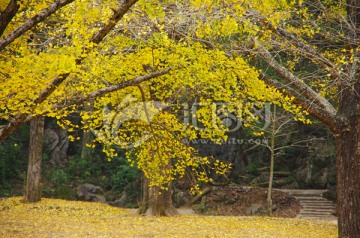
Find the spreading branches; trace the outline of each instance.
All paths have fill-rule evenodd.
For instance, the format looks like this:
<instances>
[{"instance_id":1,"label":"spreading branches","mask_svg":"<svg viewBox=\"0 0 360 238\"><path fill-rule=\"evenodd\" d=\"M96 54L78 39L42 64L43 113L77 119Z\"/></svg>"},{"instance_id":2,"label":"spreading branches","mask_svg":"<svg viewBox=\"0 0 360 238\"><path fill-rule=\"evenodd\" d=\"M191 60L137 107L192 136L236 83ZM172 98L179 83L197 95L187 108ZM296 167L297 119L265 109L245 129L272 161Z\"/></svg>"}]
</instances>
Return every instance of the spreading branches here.
<instances>
[{"instance_id":1,"label":"spreading branches","mask_svg":"<svg viewBox=\"0 0 360 238\"><path fill-rule=\"evenodd\" d=\"M301 54L318 63L324 70L329 71L331 75L335 78L341 77L341 71L337 70L336 65L330 60L324 57L313 47L300 40L299 38L289 32L285 29L279 26L275 27L273 24L263 17L256 13L251 14L255 15L258 20L256 20L257 24L270 30L282 39L285 39L290 42L291 45L296 47L296 50Z\"/></svg>"},{"instance_id":2,"label":"spreading branches","mask_svg":"<svg viewBox=\"0 0 360 238\"><path fill-rule=\"evenodd\" d=\"M335 120L336 110L327 100L317 93L309 86L302 81L289 70L283 66L278 62L276 60L271 54L260 42L256 41L256 45L258 46L258 52L259 54L271 68L272 68L285 80L289 83L289 87L292 87L292 92L297 91L306 98L322 109L322 111L317 113L322 118L327 118L331 120ZM312 104L308 104L307 109L311 108ZM316 112L316 107L312 109ZM296 94L292 96L297 96Z\"/></svg>"},{"instance_id":3,"label":"spreading branches","mask_svg":"<svg viewBox=\"0 0 360 238\"><path fill-rule=\"evenodd\" d=\"M62 7L74 1L75 0L62 0L53 4L48 8L27 21L22 25L0 41L0 50L4 49L9 44L18 37L23 34L32 27ZM119 89L134 85L143 81L159 76L156 71L153 74L142 76L129 81L124 82L118 85L112 85L89 94L88 97L70 101L64 104L58 103L55 107L57 108L72 105L76 103L80 103L88 99L91 99ZM118 21L120 21L129 8L135 4L138 0L132 0L128 2L126 1L116 10L114 10L114 14L110 19L108 24L101 29L92 38L93 43L100 43L104 38L108 34ZM40 92L38 96L33 102L32 109L47 99L61 83L65 81L71 73L69 71L68 73L64 73L57 76ZM32 118L32 116L28 114L19 113L6 125L1 126L0 131L0 142L9 136L21 125ZM82 62L82 57L76 60L77 65Z\"/></svg>"},{"instance_id":4,"label":"spreading branches","mask_svg":"<svg viewBox=\"0 0 360 238\"><path fill-rule=\"evenodd\" d=\"M29 120L29 116L30 115L26 114L19 113L6 125L0 127L0 141L1 141L5 139L9 136L20 126L25 122ZM58 87L69 74L63 74L57 76L39 93L38 97L34 100L33 99L33 104L32 109L33 109L39 104L46 100L49 95Z\"/></svg>"},{"instance_id":5,"label":"spreading branches","mask_svg":"<svg viewBox=\"0 0 360 238\"><path fill-rule=\"evenodd\" d=\"M329 125L329 127L335 134L336 132L336 128L333 123L335 123L334 118L325 118L323 115L327 113L323 111L325 110L316 104L310 99L305 96L305 95L298 91L293 88L291 83L287 84L281 82L281 81L274 79L263 73L261 73L260 76L261 79L268 84L273 86L278 89L282 91L282 93L286 95L295 97L294 99L294 103L301 106L302 107L311 114L318 119L323 122L325 123L323 124Z\"/></svg>"}]
</instances>

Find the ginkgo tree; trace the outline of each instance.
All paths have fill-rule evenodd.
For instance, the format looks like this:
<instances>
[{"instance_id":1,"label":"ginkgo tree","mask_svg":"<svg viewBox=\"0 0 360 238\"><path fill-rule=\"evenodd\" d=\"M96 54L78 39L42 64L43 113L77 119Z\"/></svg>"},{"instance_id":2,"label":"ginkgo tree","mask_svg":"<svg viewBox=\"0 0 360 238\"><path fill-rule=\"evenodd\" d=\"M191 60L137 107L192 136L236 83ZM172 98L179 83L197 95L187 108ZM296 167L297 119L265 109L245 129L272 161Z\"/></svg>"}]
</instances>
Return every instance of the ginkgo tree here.
<instances>
[{"instance_id":1,"label":"ginkgo tree","mask_svg":"<svg viewBox=\"0 0 360 238\"><path fill-rule=\"evenodd\" d=\"M68 8L62 8L74 1L20 2L14 0L9 2L7 6L2 5L1 13L3 37L0 44L1 54L1 80L2 85L1 96L2 100L1 111L1 118L7 123L1 126L0 133L1 140L5 139L18 127L23 123L30 120L39 115L57 117L65 116L56 110L70 104L62 101L72 98L71 104L80 103L85 100L84 97L89 98L104 94L108 92L127 87L163 74L167 73L169 69L159 72L155 72L128 80L124 79L120 84L103 86L95 81L86 84L90 91L87 95L84 89L82 94L87 96L81 97L80 86L74 91L64 90L64 88L71 89L66 85L78 83L78 78L87 71L79 65L86 58L88 53L94 49L108 34L136 1L128 1L122 4L113 1L105 1L102 5L95 2L76 2ZM36 201L40 199L40 183L41 149L38 153L30 154L27 192L35 193L31 195L26 194L25 199L31 201ZM42 131L38 129L38 133L30 133L33 135L38 134Z\"/></svg>"},{"instance_id":2,"label":"ginkgo tree","mask_svg":"<svg viewBox=\"0 0 360 238\"><path fill-rule=\"evenodd\" d=\"M251 63L262 70L261 78L270 85L274 86L295 98L294 102L301 106L325 125L333 134L336 142L337 158L337 205L339 220L339 237L357 237L360 233L360 189L359 185L360 155L359 141L360 135L360 85L359 58L360 2L355 0L336 1L242 1L239 5L238 1L209 1L194 1L196 5L197 30L193 31L193 36L223 50L231 55L243 55L252 59Z\"/></svg>"},{"instance_id":3,"label":"ginkgo tree","mask_svg":"<svg viewBox=\"0 0 360 238\"><path fill-rule=\"evenodd\" d=\"M151 137L127 152L129 160L133 158L148 179L153 198L148 201L159 201L149 205L150 213L157 215L172 215L169 187L170 182L178 175L184 175L184 168L189 166L194 168L199 180L206 180L206 173L196 170L199 166L209 164L208 159L197 156L194 150L181 142L182 138L204 138L225 137L226 129L216 115L212 102L220 102L233 105L230 110L239 115L250 115L250 110L244 105L243 100L264 101L278 100L280 93L273 88L265 85L258 77L258 72L240 57L229 57L222 51L211 49L203 42L171 35L164 27L165 17L173 17L175 13L168 11L170 5L162 5L157 2L142 2L134 6L137 1L128 1L121 3L114 1L62 1L20 2L10 1L6 8L1 10L3 19L7 19L4 25L4 37L0 40L1 54L1 119L8 123L1 126L0 138L5 139L20 125L39 116L55 117L70 130L74 130L70 122L66 120L66 116L74 112L80 112L84 123L81 129L98 129L106 131L109 124L103 112L104 108L114 108L117 115L120 109L116 109L128 95L140 101L143 106L127 113L127 119L105 138L106 133L99 133L97 139L106 145L105 151L110 156L115 155L112 146L117 145L126 148L129 141L133 141L147 136L151 132ZM180 108L173 106L166 110L156 111L150 121L148 111L155 110L147 106L147 101L159 101L171 104L197 97L206 107L198 111L199 120L204 124L206 129L200 131L193 127L184 128L175 116ZM28 171L40 172L38 160L31 163ZM83 111L84 105L90 102L95 104L92 111ZM148 18L146 24L139 25L138 18ZM219 172L223 172L226 166L218 163ZM39 183L40 176L35 176L37 180L35 184ZM134 11L128 11L133 5ZM81 128L75 124L75 129ZM40 196L34 196L37 201Z\"/></svg>"},{"instance_id":4,"label":"ginkgo tree","mask_svg":"<svg viewBox=\"0 0 360 238\"><path fill-rule=\"evenodd\" d=\"M145 177L150 180L144 192L150 190L150 194L144 194L145 201L139 212L154 215L172 215L176 212L172 207L171 199L170 182L180 176L184 176L186 168L191 167L198 180L209 182L203 166L211 166L210 159L199 157L194 149L182 142L200 138L225 138L227 129L220 120L221 113L225 110L239 116L251 116L250 107L246 102L250 97L254 101L262 102L266 101L279 100L282 94L258 80L258 72L251 67L242 58L229 58L222 51L209 50L199 43L193 42L180 42L170 39L166 32L150 33L151 37L131 42L132 46L136 45L137 50L130 54L100 55L96 59L109 65L106 69L107 81L116 80L116 73L113 79L110 72L118 72L140 73L149 67L153 70L171 67L177 69L171 71L163 77L144 82L139 85L111 93L103 97L99 97L94 100L93 110L81 113L82 118L86 129L95 130L96 140L106 145L105 150L109 157L118 155L114 146L127 149L127 157L130 163L135 164L144 172ZM196 97L203 106L197 113L197 118L203 125L202 130L193 125L185 126L179 117L179 113L183 110L183 102L193 100ZM218 162L215 170L219 173L223 173L228 166ZM118 50L111 41L117 42L117 38L111 38L107 43L112 50ZM231 105L224 108L214 108L216 102L225 105ZM72 127L76 130L77 125L72 125L69 120L64 126ZM93 75L104 73L94 69ZM81 110L81 107L71 109L77 111ZM116 62L123 62L120 67ZM283 98L285 104L290 102ZM133 62L142 62L137 65ZM139 64L147 67L138 67Z\"/></svg>"},{"instance_id":5,"label":"ginkgo tree","mask_svg":"<svg viewBox=\"0 0 360 238\"><path fill-rule=\"evenodd\" d=\"M142 1L136 4L136 0L121 2L108 0L100 1L37 1L24 3L13 0L9 3L1 16L8 21L3 26L5 35L0 39L1 59L0 73L1 87L0 118L6 122L0 129L0 140L5 139L21 124L40 116L56 117L61 125L70 130L82 129L96 131L97 136L96 140L104 144L104 150L110 158L116 155L115 145L127 149L127 156L130 162L140 167L149 181L146 191L148 195L143 212L154 215L171 215L175 213L172 206L169 188L172 180L184 175L186 167L191 167L199 180L209 181L202 167L211 165L209 158L199 157L194 149L183 143L181 139L210 138L225 138L227 129L221 122L219 115L223 113L232 113L240 117L252 117L250 106L266 101L281 103L290 111L298 112L302 110L291 105L291 98L283 97L281 92L259 80L259 72L239 55L232 56L204 41L181 33L177 27L172 33L165 22L171 18L182 23L181 13L175 7L197 8L199 2L187 2L182 5L176 2ZM189 125L185 128L179 117L182 102L196 100L205 105L195 114L203 125L202 129ZM73 125L66 117L75 112L80 113L83 121L83 125ZM217 162L215 170L219 173L224 173L227 165ZM212 31L200 33L200 23L194 29L200 36ZM94 104L92 110L83 110L88 103ZM228 106L214 109L214 102ZM225 26L218 30L219 34L230 28ZM32 164L38 166L39 154ZM161 102L163 106L156 106L155 102ZM255 104L246 104L248 100ZM39 182L39 175L35 184Z\"/></svg>"}]
</instances>

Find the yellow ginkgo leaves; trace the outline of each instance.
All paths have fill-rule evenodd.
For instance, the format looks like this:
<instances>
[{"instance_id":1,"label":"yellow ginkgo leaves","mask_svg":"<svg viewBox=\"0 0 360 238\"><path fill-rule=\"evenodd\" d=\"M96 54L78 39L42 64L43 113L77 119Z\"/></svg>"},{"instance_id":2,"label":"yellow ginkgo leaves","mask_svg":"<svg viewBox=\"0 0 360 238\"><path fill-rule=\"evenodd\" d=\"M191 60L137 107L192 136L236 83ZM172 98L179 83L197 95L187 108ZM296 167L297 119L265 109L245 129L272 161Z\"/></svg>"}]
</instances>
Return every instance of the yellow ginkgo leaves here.
<instances>
[{"instance_id":1,"label":"yellow ginkgo leaves","mask_svg":"<svg viewBox=\"0 0 360 238\"><path fill-rule=\"evenodd\" d=\"M337 232L336 225L325 222L296 219L290 219L263 217L236 217L185 215L174 217L147 217L135 215L135 211L112 207L105 204L53 199L43 199L40 203L28 204L22 204L20 196L0 201L0 237L6 238L19 237L34 237L38 238L47 237L112 237L116 238L123 237L215 237L223 238L225 237L256 238L337 238Z\"/></svg>"}]
</instances>

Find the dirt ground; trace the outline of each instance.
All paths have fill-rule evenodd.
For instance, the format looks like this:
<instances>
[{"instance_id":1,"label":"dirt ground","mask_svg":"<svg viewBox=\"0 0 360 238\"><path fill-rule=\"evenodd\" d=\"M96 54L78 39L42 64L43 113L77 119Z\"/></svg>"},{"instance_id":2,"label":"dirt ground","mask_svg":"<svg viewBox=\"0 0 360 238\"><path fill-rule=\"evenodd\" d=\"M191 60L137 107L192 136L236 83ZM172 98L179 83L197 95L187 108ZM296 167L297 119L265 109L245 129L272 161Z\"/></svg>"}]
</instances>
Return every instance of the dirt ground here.
<instances>
[{"instance_id":1,"label":"dirt ground","mask_svg":"<svg viewBox=\"0 0 360 238\"><path fill-rule=\"evenodd\" d=\"M231 215L235 216L242 215L267 215L267 188L258 188L244 187L232 185L221 187L211 187L212 191L206 195L202 197L201 201L192 206L196 213L204 215L222 215L226 216ZM273 216L278 217L292 218L297 216L301 208L301 206L295 198L286 193L275 190L272 191L273 209Z\"/></svg>"}]
</instances>

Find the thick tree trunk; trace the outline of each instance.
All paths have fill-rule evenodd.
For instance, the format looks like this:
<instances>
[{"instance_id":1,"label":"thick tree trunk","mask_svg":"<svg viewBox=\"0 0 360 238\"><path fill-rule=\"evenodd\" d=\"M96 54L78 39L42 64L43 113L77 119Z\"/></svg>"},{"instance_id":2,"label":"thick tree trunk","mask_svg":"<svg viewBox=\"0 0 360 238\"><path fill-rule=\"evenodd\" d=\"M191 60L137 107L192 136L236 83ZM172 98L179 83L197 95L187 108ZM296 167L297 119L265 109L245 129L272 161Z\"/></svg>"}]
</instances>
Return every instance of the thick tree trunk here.
<instances>
[{"instance_id":1,"label":"thick tree trunk","mask_svg":"<svg viewBox=\"0 0 360 238\"><path fill-rule=\"evenodd\" d=\"M339 109L339 133L336 137L337 147L337 202L339 229L339 237L344 238L355 238L360 237L360 95L360 83L358 79L353 88L343 91L343 95L342 102Z\"/></svg>"},{"instance_id":2,"label":"thick tree trunk","mask_svg":"<svg viewBox=\"0 0 360 238\"><path fill-rule=\"evenodd\" d=\"M42 149L44 130L44 118L39 116L32 120L30 126L30 135L29 158L26 185L24 197L24 202L37 202L41 200L41 189L40 185L41 175L42 153Z\"/></svg>"},{"instance_id":3,"label":"thick tree trunk","mask_svg":"<svg viewBox=\"0 0 360 238\"><path fill-rule=\"evenodd\" d=\"M338 129L339 133L335 136L337 144L337 204L339 231L339 238L355 238L360 237L360 73L359 64L356 60L349 65L348 72L349 77L347 82L343 83L341 92L342 94L338 114ZM354 41L348 46L356 52L360 38L359 34L360 26L360 1L356 0L346 0L347 8L348 20L355 29L348 29L348 37ZM359 53L355 53L355 58L359 59Z\"/></svg>"},{"instance_id":4,"label":"thick tree trunk","mask_svg":"<svg viewBox=\"0 0 360 238\"><path fill-rule=\"evenodd\" d=\"M143 190L143 196L142 203L138 211L138 213L142 215L153 216L173 216L178 215L178 212L173 205L172 200L172 193L170 183L168 186L168 190L163 190L156 186L150 188L148 179L144 179Z\"/></svg>"}]
</instances>

